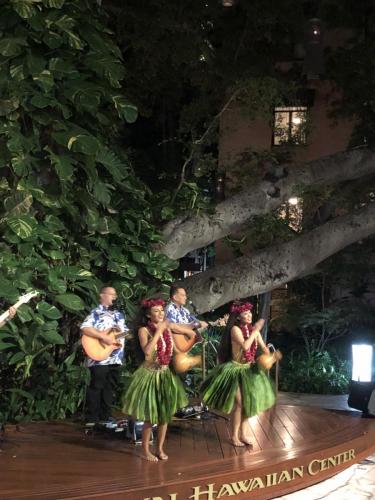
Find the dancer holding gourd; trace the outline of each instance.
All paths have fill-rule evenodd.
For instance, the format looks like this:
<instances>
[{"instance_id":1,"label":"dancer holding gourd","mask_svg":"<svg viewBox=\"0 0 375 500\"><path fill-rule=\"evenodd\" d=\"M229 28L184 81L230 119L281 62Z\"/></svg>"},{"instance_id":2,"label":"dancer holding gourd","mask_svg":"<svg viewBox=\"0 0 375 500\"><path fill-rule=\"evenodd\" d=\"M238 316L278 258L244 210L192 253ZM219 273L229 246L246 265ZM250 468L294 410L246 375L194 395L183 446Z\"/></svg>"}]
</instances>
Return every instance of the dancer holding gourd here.
<instances>
[{"instance_id":1,"label":"dancer holding gourd","mask_svg":"<svg viewBox=\"0 0 375 500\"><path fill-rule=\"evenodd\" d=\"M203 399L208 406L228 414L232 414L231 442L235 446L251 445L250 438L250 431L248 418L258 414L273 406L275 402L275 391L265 371L256 364L255 357L258 345L264 353L269 354L269 350L262 339L260 331L264 323L262 319L252 325L252 303L241 303L237 302L232 304L229 319L219 347L218 354L220 364L214 368L202 386Z\"/></svg>"}]
</instances>

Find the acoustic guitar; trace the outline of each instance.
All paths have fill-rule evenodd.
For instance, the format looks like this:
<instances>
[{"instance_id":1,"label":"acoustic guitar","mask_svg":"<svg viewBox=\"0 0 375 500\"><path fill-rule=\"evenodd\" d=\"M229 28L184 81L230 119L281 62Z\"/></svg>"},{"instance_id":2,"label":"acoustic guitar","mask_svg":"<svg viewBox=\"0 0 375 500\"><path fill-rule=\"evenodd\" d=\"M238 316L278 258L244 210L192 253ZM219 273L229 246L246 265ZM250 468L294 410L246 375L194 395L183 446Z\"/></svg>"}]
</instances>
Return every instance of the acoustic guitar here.
<instances>
[{"instance_id":1,"label":"acoustic guitar","mask_svg":"<svg viewBox=\"0 0 375 500\"><path fill-rule=\"evenodd\" d=\"M118 330L112 329L107 335L112 341L111 345L106 344L97 338L90 337L87 335L83 334L81 341L83 349L87 356L95 361L103 361L109 357L112 353L114 351L121 348L121 343L117 341L122 338L131 338L132 334L128 332L124 332L118 333Z\"/></svg>"},{"instance_id":2,"label":"acoustic guitar","mask_svg":"<svg viewBox=\"0 0 375 500\"><path fill-rule=\"evenodd\" d=\"M17 309L22 305L28 303L31 299L39 294L40 293L35 290L21 295L13 306L16 310ZM0 324L7 320L9 316L9 309L2 314L0 316Z\"/></svg>"},{"instance_id":3,"label":"acoustic guitar","mask_svg":"<svg viewBox=\"0 0 375 500\"><path fill-rule=\"evenodd\" d=\"M180 353L186 353L190 351L193 346L197 343L202 341L202 338L200 334L201 331L204 331L204 329L197 329L198 331L191 329L191 335L183 334L179 334L172 332L175 345ZM225 326L227 322L229 315L225 315L214 322L208 322L208 326Z\"/></svg>"},{"instance_id":4,"label":"acoustic guitar","mask_svg":"<svg viewBox=\"0 0 375 500\"><path fill-rule=\"evenodd\" d=\"M186 335L180 334L174 334L172 332L175 344L177 348L180 352L176 353L173 358L173 366L176 373L183 373L190 370L195 367L202 366L203 362L202 356L201 354L193 356L188 355L188 351L192 348L194 344L202 340L199 332L192 338ZM229 315L226 315L213 322L209 322L209 326L225 326L227 322ZM205 342L204 338L203 342Z\"/></svg>"}]
</instances>

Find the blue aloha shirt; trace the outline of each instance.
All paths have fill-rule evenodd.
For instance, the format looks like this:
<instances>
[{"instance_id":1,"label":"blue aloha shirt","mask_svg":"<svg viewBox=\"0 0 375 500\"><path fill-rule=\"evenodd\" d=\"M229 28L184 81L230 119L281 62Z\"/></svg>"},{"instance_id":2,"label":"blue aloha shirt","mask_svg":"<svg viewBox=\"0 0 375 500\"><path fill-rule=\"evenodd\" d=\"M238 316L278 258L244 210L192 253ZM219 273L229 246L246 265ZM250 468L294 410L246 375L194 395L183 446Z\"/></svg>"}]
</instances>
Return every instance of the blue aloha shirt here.
<instances>
[{"instance_id":1,"label":"blue aloha shirt","mask_svg":"<svg viewBox=\"0 0 375 500\"><path fill-rule=\"evenodd\" d=\"M169 302L165 309L165 313L166 317L171 323L182 324L189 324L198 321L196 317L186 308L183 306L178 306L173 302Z\"/></svg>"},{"instance_id":2,"label":"blue aloha shirt","mask_svg":"<svg viewBox=\"0 0 375 500\"><path fill-rule=\"evenodd\" d=\"M124 332L129 330L125 322L125 316L120 312L116 310L109 310L105 305L100 305L92 310L90 314L85 319L81 325L81 328L92 327L100 331L106 330L111 327L118 327L119 333ZM107 365L122 364L124 355L124 346L125 342L124 338L118 339L121 344L121 347L112 352L108 358L102 361L96 361L86 356L85 366L89 367L97 365Z\"/></svg>"}]
</instances>

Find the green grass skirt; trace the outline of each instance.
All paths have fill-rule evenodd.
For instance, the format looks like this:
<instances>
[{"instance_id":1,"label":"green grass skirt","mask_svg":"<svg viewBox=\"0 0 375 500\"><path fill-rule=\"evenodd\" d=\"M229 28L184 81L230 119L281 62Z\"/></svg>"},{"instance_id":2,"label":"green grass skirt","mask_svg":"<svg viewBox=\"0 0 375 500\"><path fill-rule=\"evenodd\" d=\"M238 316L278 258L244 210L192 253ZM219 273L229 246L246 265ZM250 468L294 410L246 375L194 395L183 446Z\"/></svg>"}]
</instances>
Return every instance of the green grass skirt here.
<instances>
[{"instance_id":1,"label":"green grass skirt","mask_svg":"<svg viewBox=\"0 0 375 500\"><path fill-rule=\"evenodd\" d=\"M275 401L275 392L272 383L264 371L255 364L249 365L232 361L216 366L212 371L202 385L203 401L210 407L228 414L232 412L235 402L235 396L239 387L242 396L243 414L244 417L251 417L264 411L274 405Z\"/></svg>"},{"instance_id":2,"label":"green grass skirt","mask_svg":"<svg viewBox=\"0 0 375 500\"><path fill-rule=\"evenodd\" d=\"M184 388L181 381L169 368L161 370L141 366L134 372L129 386L123 398L123 412L134 417L138 420L148 421L154 424L168 423L179 408L186 406L188 401Z\"/></svg>"}]
</instances>

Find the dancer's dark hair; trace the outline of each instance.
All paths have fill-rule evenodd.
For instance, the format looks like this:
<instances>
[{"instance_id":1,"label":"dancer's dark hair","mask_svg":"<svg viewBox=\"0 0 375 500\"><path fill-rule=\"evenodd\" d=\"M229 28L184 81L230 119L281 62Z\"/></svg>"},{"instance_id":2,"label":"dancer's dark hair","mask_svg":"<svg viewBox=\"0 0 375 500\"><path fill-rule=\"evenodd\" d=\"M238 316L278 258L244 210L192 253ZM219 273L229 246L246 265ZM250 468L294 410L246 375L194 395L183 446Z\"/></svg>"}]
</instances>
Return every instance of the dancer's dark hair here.
<instances>
[{"instance_id":1,"label":"dancer's dark hair","mask_svg":"<svg viewBox=\"0 0 375 500\"><path fill-rule=\"evenodd\" d=\"M220 344L218 350L218 358L220 363L224 363L230 361L232 358L232 352L231 331L233 327L240 324L239 318L239 314L236 312L230 314L227 322L226 327L221 338Z\"/></svg>"}]
</instances>

